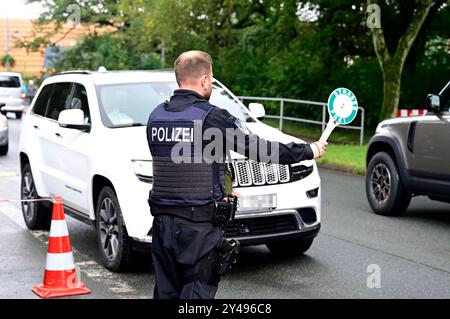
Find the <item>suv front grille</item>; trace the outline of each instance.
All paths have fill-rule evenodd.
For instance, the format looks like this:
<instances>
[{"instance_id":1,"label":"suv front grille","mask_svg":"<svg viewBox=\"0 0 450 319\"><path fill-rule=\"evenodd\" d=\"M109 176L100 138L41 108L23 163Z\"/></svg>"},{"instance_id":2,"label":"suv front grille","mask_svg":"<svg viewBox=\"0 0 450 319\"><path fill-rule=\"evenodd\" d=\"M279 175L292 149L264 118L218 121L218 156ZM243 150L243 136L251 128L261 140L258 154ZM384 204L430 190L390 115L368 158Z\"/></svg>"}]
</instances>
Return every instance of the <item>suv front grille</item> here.
<instances>
[{"instance_id":1,"label":"suv front grille","mask_svg":"<svg viewBox=\"0 0 450 319\"><path fill-rule=\"evenodd\" d=\"M261 163L249 160L237 160L235 161L226 163L227 170L230 170L235 177L233 184L234 187L239 187L269 185L281 183L286 183L290 181L289 165L285 165L268 163Z\"/></svg>"},{"instance_id":2,"label":"suv front grille","mask_svg":"<svg viewBox=\"0 0 450 319\"><path fill-rule=\"evenodd\" d=\"M258 235L273 234L285 232L298 230L296 219L294 215L283 215L279 216L261 217L255 218L241 219L237 219L232 222L228 223L224 228L226 237L241 237Z\"/></svg>"}]
</instances>

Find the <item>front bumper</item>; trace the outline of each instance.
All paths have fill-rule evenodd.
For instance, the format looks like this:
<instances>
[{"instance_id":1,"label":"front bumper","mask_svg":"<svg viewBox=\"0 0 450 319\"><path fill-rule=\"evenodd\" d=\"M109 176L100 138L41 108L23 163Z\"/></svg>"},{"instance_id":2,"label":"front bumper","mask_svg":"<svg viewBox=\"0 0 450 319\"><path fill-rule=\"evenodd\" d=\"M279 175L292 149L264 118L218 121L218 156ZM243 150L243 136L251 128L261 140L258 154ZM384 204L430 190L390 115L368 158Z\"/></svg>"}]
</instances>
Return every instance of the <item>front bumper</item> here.
<instances>
[{"instance_id":1,"label":"front bumper","mask_svg":"<svg viewBox=\"0 0 450 319\"><path fill-rule=\"evenodd\" d=\"M225 227L225 236L228 238L238 239L242 246L259 245L279 241L283 241L301 239L310 239L316 237L320 231L321 225L318 221L312 224L307 224L303 222L300 216L295 210L291 212L280 212L279 216L287 217L292 216L297 222L291 225L285 224L281 226L272 220L268 220L270 216L262 216L257 219L253 218L237 219L232 223ZM151 248L152 238L150 234L144 238L133 238L135 250L144 251ZM269 226L264 229L250 230L248 229L251 224L255 225L255 221L265 222ZM246 229L247 231L243 233L236 232L236 228L241 230Z\"/></svg>"},{"instance_id":2,"label":"front bumper","mask_svg":"<svg viewBox=\"0 0 450 319\"><path fill-rule=\"evenodd\" d=\"M319 233L321 222L321 194L320 179L315 166L315 171L309 176L299 181L288 183L272 185L249 187L236 188L236 192L243 196L252 196L268 194L277 194L277 204L275 208L270 210L253 210L237 211L234 222L229 224L225 229L226 237L238 239L242 245L257 245L277 241L305 238L314 238ZM135 212L141 209L150 214L147 203L142 200L141 196L148 195L148 184L140 182L139 186L133 187L134 191L140 193L139 207L133 207L126 205L122 209L123 213L128 210ZM132 236L137 243L147 245L152 243L151 233L148 233L144 236ZM318 189L316 196L311 198L306 193L313 189ZM141 221L140 226L143 226Z\"/></svg>"},{"instance_id":3,"label":"front bumper","mask_svg":"<svg viewBox=\"0 0 450 319\"><path fill-rule=\"evenodd\" d=\"M0 104L4 103L5 105L0 108L0 111L5 112L24 112L25 108L24 101L20 99L18 100L1 100L0 98Z\"/></svg>"},{"instance_id":4,"label":"front bumper","mask_svg":"<svg viewBox=\"0 0 450 319\"><path fill-rule=\"evenodd\" d=\"M294 211L290 212L281 212L277 215L254 218L237 219L232 223L225 227L225 231L226 237L239 240L242 246L266 244L271 242L298 239L307 239L316 237L321 227L320 222L315 222L308 224L303 221L298 211ZM286 215L282 215L281 213L286 213Z\"/></svg>"}]
</instances>

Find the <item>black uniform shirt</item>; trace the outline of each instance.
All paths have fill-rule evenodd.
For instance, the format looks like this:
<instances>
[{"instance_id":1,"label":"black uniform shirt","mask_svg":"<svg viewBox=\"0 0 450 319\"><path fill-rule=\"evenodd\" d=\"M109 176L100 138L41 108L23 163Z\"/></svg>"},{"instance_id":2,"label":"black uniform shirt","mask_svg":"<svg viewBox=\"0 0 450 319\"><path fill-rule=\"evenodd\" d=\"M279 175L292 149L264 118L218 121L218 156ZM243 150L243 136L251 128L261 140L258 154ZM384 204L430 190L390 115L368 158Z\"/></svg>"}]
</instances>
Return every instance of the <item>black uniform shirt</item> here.
<instances>
[{"instance_id":1,"label":"black uniform shirt","mask_svg":"<svg viewBox=\"0 0 450 319\"><path fill-rule=\"evenodd\" d=\"M286 164L292 164L303 160L312 159L314 155L312 150L309 144L300 144L294 143L284 144L265 140L252 133L247 134L237 126L240 121L225 109L213 106L213 108L205 119L203 126L203 131L211 128L215 128L220 130L224 139L228 138L226 131L228 129L234 129L234 141L223 141L224 148L227 144L234 146L233 150L243 155L252 160L261 161L259 154L259 146L263 151L278 147L279 153L279 158L271 158L273 163ZM195 100L205 100L201 95L194 91L183 89L174 90L174 94L166 108L169 111L180 111L191 106ZM242 140L246 142L244 144L237 142ZM258 148L258 152L250 151Z\"/></svg>"},{"instance_id":2,"label":"black uniform shirt","mask_svg":"<svg viewBox=\"0 0 450 319\"><path fill-rule=\"evenodd\" d=\"M290 143L286 144L265 140L250 132L245 132L240 124L240 121L226 110L213 105L213 108L204 120L203 127L203 131L212 128L220 130L224 139L223 143L224 147L224 154L226 154L226 145L233 145L233 150L243 155L252 160L261 161L259 147L266 153L272 149L278 147L279 156L270 159L273 163L286 164L292 164L304 160L313 159L314 154L309 144ZM201 95L194 91L185 89L177 89L166 107L167 111L180 111L191 106L196 101L200 100L207 102ZM168 213L172 209L176 210L185 209L180 207L173 207L152 205L152 215ZM234 129L233 135L226 134L226 129ZM230 138L234 140L225 141ZM256 152L254 148L258 148ZM238 141L245 141L243 143Z\"/></svg>"}]
</instances>

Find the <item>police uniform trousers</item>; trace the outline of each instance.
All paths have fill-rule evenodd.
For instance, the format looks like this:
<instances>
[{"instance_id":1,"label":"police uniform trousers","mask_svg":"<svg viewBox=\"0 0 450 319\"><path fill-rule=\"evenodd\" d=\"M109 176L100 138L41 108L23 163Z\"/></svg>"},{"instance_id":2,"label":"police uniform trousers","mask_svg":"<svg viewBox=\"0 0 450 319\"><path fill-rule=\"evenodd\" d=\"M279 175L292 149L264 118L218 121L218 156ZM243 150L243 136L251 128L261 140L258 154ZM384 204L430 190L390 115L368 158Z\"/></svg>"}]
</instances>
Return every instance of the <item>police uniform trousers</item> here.
<instances>
[{"instance_id":1,"label":"police uniform trousers","mask_svg":"<svg viewBox=\"0 0 450 319\"><path fill-rule=\"evenodd\" d=\"M210 222L195 222L172 215L156 215L153 222L152 243L152 254L155 277L154 299L212 299L216 294L220 277L217 273L215 266L218 258L218 249L217 245L221 235L221 228L213 226Z\"/></svg>"}]
</instances>

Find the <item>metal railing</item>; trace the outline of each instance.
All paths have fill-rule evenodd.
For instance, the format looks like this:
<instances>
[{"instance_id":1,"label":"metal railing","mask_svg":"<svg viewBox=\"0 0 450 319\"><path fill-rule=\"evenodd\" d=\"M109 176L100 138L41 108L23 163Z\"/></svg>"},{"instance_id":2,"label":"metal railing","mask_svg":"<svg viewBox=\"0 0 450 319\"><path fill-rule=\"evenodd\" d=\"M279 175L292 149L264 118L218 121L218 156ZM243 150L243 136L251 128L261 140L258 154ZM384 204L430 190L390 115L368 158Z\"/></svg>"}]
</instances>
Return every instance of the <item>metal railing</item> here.
<instances>
[{"instance_id":1,"label":"metal railing","mask_svg":"<svg viewBox=\"0 0 450 319\"><path fill-rule=\"evenodd\" d=\"M325 129L327 124L327 103L321 102L302 100L283 98L262 97L248 96L237 96L243 102L244 100L261 101L272 101L280 103L280 115L267 115L264 117L268 118L279 119L279 128L282 132L283 126L283 121L286 120L306 123L313 124L321 125L322 129L322 133ZM301 118L284 116L284 109L285 103L290 103L307 105L311 105L319 107L322 107L322 120L320 121ZM365 111L363 107L357 107L360 111L361 117L361 122L360 126L345 125L339 126L339 128L356 130L360 130L360 146L362 146L364 141L364 125Z\"/></svg>"}]
</instances>

